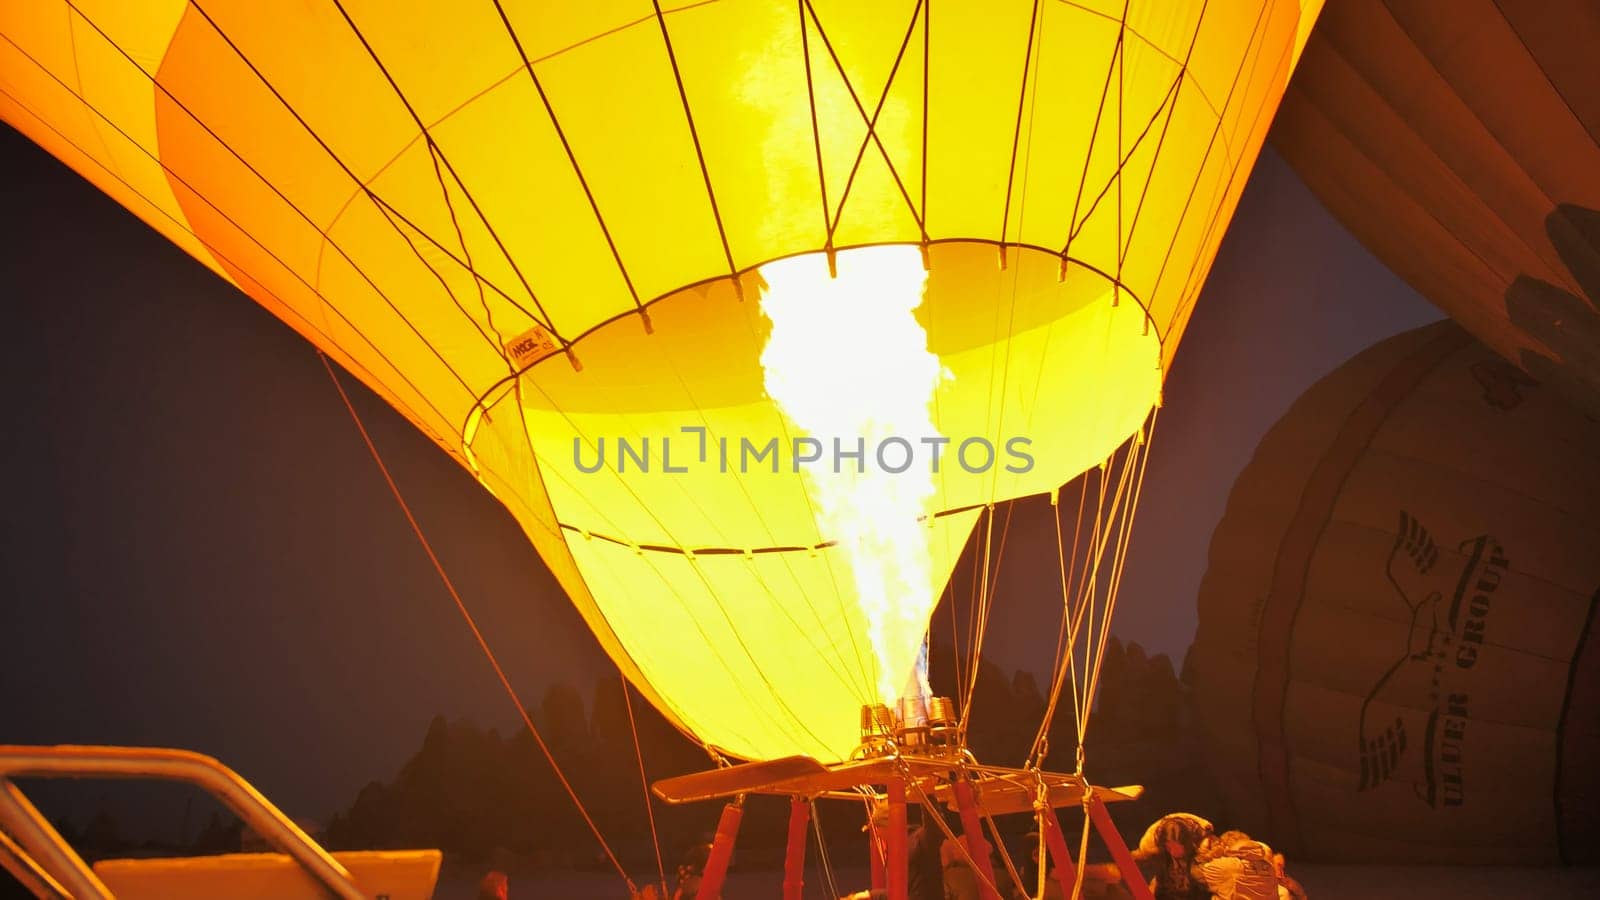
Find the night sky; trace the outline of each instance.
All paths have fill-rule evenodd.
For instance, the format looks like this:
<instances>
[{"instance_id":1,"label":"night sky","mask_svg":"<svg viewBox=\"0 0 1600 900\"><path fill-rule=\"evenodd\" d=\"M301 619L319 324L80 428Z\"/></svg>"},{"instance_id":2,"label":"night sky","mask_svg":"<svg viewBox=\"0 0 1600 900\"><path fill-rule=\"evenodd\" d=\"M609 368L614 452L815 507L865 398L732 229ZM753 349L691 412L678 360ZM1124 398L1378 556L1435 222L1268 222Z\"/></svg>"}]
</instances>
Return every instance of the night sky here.
<instances>
[{"instance_id":1,"label":"night sky","mask_svg":"<svg viewBox=\"0 0 1600 900\"><path fill-rule=\"evenodd\" d=\"M0 125L0 296L7 314L2 350L9 418L0 470L5 496L0 586L0 742L161 744L201 750L230 763L293 815L321 817L348 805L362 783L391 777L438 712L511 730L514 712L404 520L310 344L16 133ZM1375 340L1441 317L1336 224L1270 150L1252 178L1169 378L1114 632L1179 661L1195 630L1195 594L1229 487L1263 433L1305 387ZM404 420L346 377L358 409L452 578L530 706L557 679L581 688L615 673L512 520L469 476ZM1019 512L1011 534L986 650L1008 668L1047 668L1056 612L1038 603L1040 577L1056 578L1050 519Z\"/></svg>"}]
</instances>

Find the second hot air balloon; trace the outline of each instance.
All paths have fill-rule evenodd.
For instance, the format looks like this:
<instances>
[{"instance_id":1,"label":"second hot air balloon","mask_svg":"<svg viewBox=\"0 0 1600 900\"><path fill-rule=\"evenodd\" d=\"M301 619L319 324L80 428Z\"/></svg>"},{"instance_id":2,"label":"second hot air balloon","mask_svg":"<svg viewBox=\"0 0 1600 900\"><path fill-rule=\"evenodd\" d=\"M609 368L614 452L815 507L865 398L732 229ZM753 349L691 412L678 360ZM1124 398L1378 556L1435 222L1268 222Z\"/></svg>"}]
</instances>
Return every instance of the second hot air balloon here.
<instances>
[{"instance_id":1,"label":"second hot air balloon","mask_svg":"<svg viewBox=\"0 0 1600 900\"><path fill-rule=\"evenodd\" d=\"M1596 637L1600 595L1600 425L1572 408L1559 392L1526 376L1449 321L1396 336L1365 351L1307 391L1264 439L1232 490L1200 591L1200 628L1189 661L1208 749L1235 823L1294 854L1328 861L1445 864L1539 864L1592 861L1599 827L1593 812L1597 785L1590 763L1600 749L1600 652Z\"/></svg>"}]
</instances>

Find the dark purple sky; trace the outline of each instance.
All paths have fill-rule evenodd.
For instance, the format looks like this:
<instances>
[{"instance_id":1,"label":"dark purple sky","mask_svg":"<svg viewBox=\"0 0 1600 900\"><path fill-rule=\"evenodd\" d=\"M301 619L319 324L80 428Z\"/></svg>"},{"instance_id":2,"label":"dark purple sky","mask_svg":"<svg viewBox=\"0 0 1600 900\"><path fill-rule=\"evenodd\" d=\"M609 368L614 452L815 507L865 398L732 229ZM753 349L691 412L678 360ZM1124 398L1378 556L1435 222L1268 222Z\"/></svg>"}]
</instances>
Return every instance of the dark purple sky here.
<instances>
[{"instance_id":1,"label":"dark purple sky","mask_svg":"<svg viewBox=\"0 0 1600 900\"><path fill-rule=\"evenodd\" d=\"M0 742L85 742L174 745L213 753L236 767L292 814L320 817L347 805L363 782L391 777L437 712L511 728L513 711L394 504L311 346L13 131L0 127L0 196L7 198L0 241L0 294L9 316L0 347L11 401L0 472L6 500L0 576ZM1114 632L1181 660L1195 627L1194 595L1229 487L1264 431L1309 384L1373 341L1440 316L1335 224L1282 162L1269 152L1252 179L1171 374ZM508 515L460 469L396 414L356 388L362 415L447 567L528 703L561 678L583 687L612 670ZM1050 521L1017 514L987 648L1007 667L1045 668L1054 612L1026 602L1029 557L1054 559Z\"/></svg>"}]
</instances>

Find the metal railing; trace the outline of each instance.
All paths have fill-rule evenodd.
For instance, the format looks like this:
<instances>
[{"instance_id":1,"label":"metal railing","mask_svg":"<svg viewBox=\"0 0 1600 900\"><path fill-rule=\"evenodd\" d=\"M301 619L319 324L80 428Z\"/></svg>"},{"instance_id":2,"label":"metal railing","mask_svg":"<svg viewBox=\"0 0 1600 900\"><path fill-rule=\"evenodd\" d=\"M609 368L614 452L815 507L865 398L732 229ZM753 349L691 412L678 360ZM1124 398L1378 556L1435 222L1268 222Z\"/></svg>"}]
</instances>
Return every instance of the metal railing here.
<instances>
[{"instance_id":1,"label":"metal railing","mask_svg":"<svg viewBox=\"0 0 1600 900\"><path fill-rule=\"evenodd\" d=\"M239 775L211 757L192 752L167 749L88 746L39 747L0 745L0 864L39 897L81 900L113 900L112 892L14 783L13 778L130 779L171 781L194 785L216 797L270 845L291 857L332 896L346 900L367 900L348 870Z\"/></svg>"}]
</instances>

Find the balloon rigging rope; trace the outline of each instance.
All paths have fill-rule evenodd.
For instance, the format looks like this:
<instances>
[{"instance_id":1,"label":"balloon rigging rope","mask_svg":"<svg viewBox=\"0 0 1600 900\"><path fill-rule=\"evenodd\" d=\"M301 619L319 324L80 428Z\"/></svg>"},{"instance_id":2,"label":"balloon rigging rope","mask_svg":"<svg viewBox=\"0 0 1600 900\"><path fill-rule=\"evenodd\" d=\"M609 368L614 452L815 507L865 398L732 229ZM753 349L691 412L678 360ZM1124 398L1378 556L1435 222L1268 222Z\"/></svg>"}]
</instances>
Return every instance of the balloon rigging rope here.
<instances>
[{"instance_id":1,"label":"balloon rigging rope","mask_svg":"<svg viewBox=\"0 0 1600 900\"><path fill-rule=\"evenodd\" d=\"M500 0L493 0L496 11L523 64L522 69L527 72L529 79L543 106L551 125L565 152L571 169L585 195L597 225L607 245L622 280L636 308L649 328L649 320L632 277L624 263L615 238L602 213L593 189L579 164L566 132L523 44ZM431 135L424 129L430 148L438 149Z\"/></svg>"},{"instance_id":2,"label":"balloon rigging rope","mask_svg":"<svg viewBox=\"0 0 1600 900\"><path fill-rule=\"evenodd\" d=\"M1108 585L1104 620L1099 638L1098 658L1103 659L1104 650L1110 635L1109 625L1116 606L1130 537L1144 478L1158 410L1152 410L1149 429L1144 429L1142 446L1134 448L1124 465L1136 470L1131 480L1131 495L1123 509L1121 529ZM1099 685L1100 665L1093 667L1093 678L1084 698L1085 726L1092 711L1093 700Z\"/></svg>"},{"instance_id":3,"label":"balloon rigging rope","mask_svg":"<svg viewBox=\"0 0 1600 900\"><path fill-rule=\"evenodd\" d=\"M1080 843L1078 859L1079 863L1076 867L1074 886L1071 900L1079 900L1083 895L1083 888L1087 866L1087 855L1091 825L1091 816L1086 808L1080 834Z\"/></svg>"},{"instance_id":4,"label":"balloon rigging rope","mask_svg":"<svg viewBox=\"0 0 1600 900\"><path fill-rule=\"evenodd\" d=\"M637 893L637 889L554 757L483 634L445 570L388 468L326 355L319 351L318 355L377 466L436 572L506 693L558 779L611 863L626 883L631 893Z\"/></svg>"},{"instance_id":5,"label":"balloon rigging rope","mask_svg":"<svg viewBox=\"0 0 1600 900\"><path fill-rule=\"evenodd\" d=\"M1061 588L1061 615L1045 710L1029 754L1030 765L1042 765L1047 751L1048 731L1054 717L1068 671L1072 672L1074 728L1081 715L1078 704L1074 655L1064 651L1070 617L1069 584L1072 579L1081 529L1082 508L1087 492L1087 484L1080 478L1080 497L1075 525L1072 554L1068 555L1064 549L1059 498L1057 494L1052 504L1057 546Z\"/></svg>"},{"instance_id":6,"label":"balloon rigging rope","mask_svg":"<svg viewBox=\"0 0 1600 900\"><path fill-rule=\"evenodd\" d=\"M1141 429L1141 438L1125 457L1124 464L1127 483L1124 489L1128 492L1127 502L1122 504L1118 537L1107 585L1104 616L1097 638L1096 663L1091 667L1083 699L1083 725L1080 731L1086 731L1087 721L1092 714L1093 702L1099 686L1100 666L1110 635L1110 625L1120 593L1120 584L1125 565L1128 546L1140 496L1158 411L1153 409L1148 428Z\"/></svg>"},{"instance_id":7,"label":"balloon rigging rope","mask_svg":"<svg viewBox=\"0 0 1600 900\"><path fill-rule=\"evenodd\" d=\"M994 575L988 578L989 588L984 595L984 604L982 604L982 616L978 626L978 644L973 649L973 659L983 658L984 640L989 634L989 614L994 609L995 593L1000 585L1000 566L1005 558L1005 541L1011 534L1011 515L1016 509L1016 503L1005 503L1005 524L1000 525L1000 546L995 550ZM971 708L971 700L978 692L978 674L983 666L973 666L973 688L968 699L968 708Z\"/></svg>"},{"instance_id":8,"label":"balloon rigging rope","mask_svg":"<svg viewBox=\"0 0 1600 900\"><path fill-rule=\"evenodd\" d=\"M484 282L475 265L440 165L441 159L437 145L429 134L427 145L435 176L467 269L472 277L478 299L483 310L486 328L495 335L490 349L498 356L502 356L502 349L505 345L505 337L495 323L493 312L484 291ZM477 323L466 311L460 301L444 279L415 247L408 236L407 241L420 260L437 278L447 294L466 318L476 327ZM505 359L509 370L515 375L515 366L510 359Z\"/></svg>"},{"instance_id":9,"label":"balloon rigging rope","mask_svg":"<svg viewBox=\"0 0 1600 900\"><path fill-rule=\"evenodd\" d=\"M823 879L828 886L828 897L839 897L840 895L836 886L833 871L823 830L820 821L820 804L813 803L811 821L813 831L817 840L818 854L818 864L822 871Z\"/></svg>"},{"instance_id":10,"label":"balloon rigging rope","mask_svg":"<svg viewBox=\"0 0 1600 900\"><path fill-rule=\"evenodd\" d=\"M619 673L619 678L622 688L638 765L647 816L663 894L663 900L670 896L668 889L658 832L654 815L653 800L649 790L637 725L631 702L631 693L627 678Z\"/></svg>"},{"instance_id":11,"label":"balloon rigging rope","mask_svg":"<svg viewBox=\"0 0 1600 900\"><path fill-rule=\"evenodd\" d=\"M993 546L993 506L989 507L987 528L985 534L981 585L977 599L977 609L971 621L975 628L969 648L968 680L958 730L964 740L977 683L981 668L981 651L986 635L988 620L998 576L998 568L1002 559L1014 505L1008 503L1005 523L1002 527L1000 543L996 550ZM991 575L991 549L993 558L993 575Z\"/></svg>"},{"instance_id":12,"label":"balloon rigging rope","mask_svg":"<svg viewBox=\"0 0 1600 900\"><path fill-rule=\"evenodd\" d=\"M993 512L991 507L988 514L981 558L974 562L979 568L974 571L978 583L970 605L968 626L969 630L967 650L967 683L961 687L959 729L963 745L968 728L972 701L982 665L981 653L982 625L986 617L984 598L988 589L989 566L993 547Z\"/></svg>"},{"instance_id":13,"label":"balloon rigging rope","mask_svg":"<svg viewBox=\"0 0 1600 900\"><path fill-rule=\"evenodd\" d=\"M1104 653L1113 619L1115 599L1119 583L1117 578L1116 561L1125 548L1128 519L1133 494L1131 484L1138 471L1136 461L1139 455L1143 433L1142 427L1122 456L1116 492L1111 510L1105 522L1105 536L1095 565L1096 593L1100 598L1098 628L1091 628L1090 635L1095 640L1094 665L1088 669L1087 674L1097 685L1104 658ZM1082 699L1085 730L1093 712L1093 690L1086 690ZM1102 582L1101 571L1106 574Z\"/></svg>"},{"instance_id":14,"label":"balloon rigging rope","mask_svg":"<svg viewBox=\"0 0 1600 900\"><path fill-rule=\"evenodd\" d=\"M1071 662L1076 720L1077 746L1076 772L1082 773L1084 744L1093 703L1089 698L1089 684L1102 664L1103 656L1097 653L1096 628L1097 601L1102 587L1101 567L1125 493L1129 474L1128 459L1139 447L1136 437L1111 453L1099 466L1095 515L1077 587L1078 593L1068 637L1068 650ZM1113 53L1113 69L1120 67L1122 40L1120 32L1117 51ZM1114 283L1112 306L1116 307L1121 275ZM1111 624L1108 609L1100 621L1100 626L1108 630ZM1084 639L1082 664L1077 658L1079 635ZM1105 339L1109 343L1113 319L1107 317ZM1122 99L1119 92L1118 119L1120 124ZM1116 469L1120 450L1122 466ZM1109 510L1106 503L1109 490L1111 503ZM1108 69L1108 85L1112 72Z\"/></svg>"},{"instance_id":15,"label":"balloon rigging rope","mask_svg":"<svg viewBox=\"0 0 1600 900\"><path fill-rule=\"evenodd\" d=\"M1022 896L1029 896L1031 892L1029 891L1015 865L1010 852L992 815L984 805L979 804L979 809L983 820L988 826L993 841L993 845L1004 865L1006 872Z\"/></svg>"},{"instance_id":16,"label":"balloon rigging rope","mask_svg":"<svg viewBox=\"0 0 1600 900\"><path fill-rule=\"evenodd\" d=\"M1096 639L1100 629L1107 627L1108 617L1101 617L1097 628L1098 601L1101 593L1101 565L1105 557L1106 549L1112 539L1112 529L1117 518L1125 475L1128 470L1125 464L1117 469L1115 490L1111 492L1110 508L1106 509L1104 504L1097 510L1096 535L1092 552L1092 560L1085 572L1085 578L1083 606L1086 612L1085 628L1079 628L1073 635L1082 634L1084 638L1085 665L1082 670L1083 680L1080 718L1078 723L1079 747L1083 746L1087 734L1088 722L1093 713L1090 685L1103 662L1103 655L1097 652L1100 644ZM1107 484L1110 484L1112 467L1117 459L1113 454L1102 471Z\"/></svg>"},{"instance_id":17,"label":"balloon rigging rope","mask_svg":"<svg viewBox=\"0 0 1600 900\"><path fill-rule=\"evenodd\" d=\"M1089 541L1085 551L1084 569L1081 573L1074 608L1073 620L1068 636L1070 654L1076 655L1078 638L1087 623L1092 633L1094 618L1094 594L1098 576L1098 564L1106 537L1101 524L1106 521L1105 511L1107 487L1109 483L1108 465L1102 464L1098 472L1097 501ZM1089 645L1086 640L1084 662L1084 677L1087 681L1087 671L1097 663L1088 651ZM1078 742L1081 749L1084 736L1084 717L1080 716L1077 725ZM1075 691L1082 690L1075 680Z\"/></svg>"},{"instance_id":18,"label":"balloon rigging rope","mask_svg":"<svg viewBox=\"0 0 1600 900\"><path fill-rule=\"evenodd\" d=\"M1129 478L1134 470L1133 457L1138 451L1138 447L1128 447L1117 475L1117 487L1113 494L1111 507L1099 524L1101 528L1095 549L1093 565L1088 573L1087 590L1088 629L1085 635L1086 664L1084 668L1085 685L1081 701L1081 717L1079 723L1079 744L1081 748L1093 713L1094 691L1103 662L1106 640L1109 636L1115 586L1108 570L1104 589L1105 598L1098 611L1100 615L1096 622L1096 600L1101 594L1101 568L1109 548L1115 558L1114 538L1119 545L1121 533L1118 524L1127 515L1124 500L1128 498Z\"/></svg>"},{"instance_id":19,"label":"balloon rigging rope","mask_svg":"<svg viewBox=\"0 0 1600 900\"><path fill-rule=\"evenodd\" d=\"M1122 455L1109 512L1105 507L1115 453L1100 470L1095 514L1080 581L1074 586L1088 482L1080 480L1080 495L1071 552L1066 550L1058 496L1053 504L1063 609L1045 709L1029 755L1029 765L1042 765L1048 749L1048 733L1070 674L1075 724L1080 750L1087 733L1089 710L1093 698L1125 567L1133 520L1139 502L1151 444L1153 440L1157 411L1153 409L1148 424ZM1101 579L1100 567L1108 545L1112 546L1112 561L1106 580L1104 611L1096 628L1096 598ZM1084 636L1082 679L1079 683L1078 636Z\"/></svg>"},{"instance_id":20,"label":"balloon rigging rope","mask_svg":"<svg viewBox=\"0 0 1600 900\"><path fill-rule=\"evenodd\" d=\"M980 661L977 645L978 640L977 629L981 614L981 598L987 572L990 549L992 544L993 508L988 506L984 512L984 533L980 540L981 548L973 564L972 591L969 598L967 622L966 668L967 682L958 683L958 697L960 710L957 730L964 744L970 708L970 701L976 681Z\"/></svg>"},{"instance_id":21,"label":"balloon rigging rope","mask_svg":"<svg viewBox=\"0 0 1600 900\"><path fill-rule=\"evenodd\" d=\"M1062 627L1058 632L1055 660L1053 664L1050 696L1030 754L1040 765L1047 746L1048 731L1056 710L1063 681L1070 671L1074 695L1074 707L1078 720L1078 751L1081 771L1082 743L1082 725L1076 666L1076 637L1081 628L1084 610L1082 600L1074 601L1073 578L1078 553L1079 535L1083 521L1083 509L1087 491L1087 480L1080 480L1082 492L1075 524L1074 540L1070 556L1061 551L1058 496L1053 498L1056 502L1058 563L1063 563L1064 556L1071 561L1062 564ZM1067 275L1067 260L1078 229L1078 216L1109 91L1112 75L1122 51L1127 9L1125 4L1117 42L1107 71L1090 137L1090 141L1069 221L1068 235L1063 246L1060 277L1063 281ZM1095 527L1092 531L1086 556L1093 556L1100 537L1099 524L1104 504L1105 484L1103 467L1096 505ZM1092 592L1092 579L1086 558L1083 585ZM1109 340L1110 319L1107 318L1107 336ZM1121 283L1118 276L1114 289ZM1122 234L1118 228L1119 243ZM1119 96L1119 108L1123 99Z\"/></svg>"},{"instance_id":22,"label":"balloon rigging rope","mask_svg":"<svg viewBox=\"0 0 1600 900\"><path fill-rule=\"evenodd\" d=\"M954 842L962 857L982 889L990 891L996 896L1006 896L993 881L986 875L974 857L965 838L956 835L936 802L927 793L918 780L908 778L906 784L918 794L918 799L924 810L924 820L931 819L942 832L946 840Z\"/></svg>"},{"instance_id":23,"label":"balloon rigging rope","mask_svg":"<svg viewBox=\"0 0 1600 900\"><path fill-rule=\"evenodd\" d=\"M1263 4L1219 112L1211 136L1201 157L1199 171L1203 171L1211 158L1211 154L1228 121L1228 111L1234 109L1232 101L1240 85L1246 64L1253 59L1249 49L1254 46L1268 17L1270 4ZM1204 271L1206 267L1191 264L1189 279L1180 293L1179 305L1173 321L1181 321L1199 299L1199 290L1192 285L1195 273ZM1221 218L1221 210L1227 206L1225 202L1218 206L1202 232L1197 254L1203 254ZM1153 300L1163 281L1177 241L1169 243L1148 296ZM1179 213L1178 222L1183 223L1194 200L1201 194L1198 174ZM1221 187L1222 196L1226 196L1239 172L1245 156L1240 156L1231 168L1227 179ZM1259 125L1261 115L1265 113L1267 105L1264 101L1251 125L1251 131ZM1227 139L1223 137L1223 146L1227 147ZM1217 197L1214 188L1212 196Z\"/></svg>"},{"instance_id":24,"label":"balloon rigging rope","mask_svg":"<svg viewBox=\"0 0 1600 900\"><path fill-rule=\"evenodd\" d=\"M531 284L505 242L451 162L434 140L429 127L379 56L376 50L340 0L333 0L333 4L408 114L434 154L436 164L442 164L453 180L525 292L543 317L551 332L565 349L571 343L560 337ZM288 107L288 103L222 31L213 18L199 8L198 2L190 3L201 14L224 41L234 48L242 61L260 77L264 85ZM333 155L332 150L296 112L290 110L302 123L313 138ZM477 279L477 274L469 261L464 265ZM370 192L364 180L357 179L363 190ZM354 177L354 173L341 164Z\"/></svg>"},{"instance_id":25,"label":"balloon rigging rope","mask_svg":"<svg viewBox=\"0 0 1600 900\"><path fill-rule=\"evenodd\" d=\"M1007 229L1025 111L1030 137L1027 151L1023 156L1023 178L1018 194L1018 238L1022 240L1031 160L1031 140L1038 83L1037 68L1034 62L1035 39L1042 42L1042 20L1039 1L1035 0L1032 6L1010 158L1000 244L1001 263L1004 269ZM981 668L981 656L1005 547L1015 503L1006 504L1006 519L1002 528L1000 544L995 554L992 576L988 559L992 533L993 506L989 506L990 536L986 536L982 591L980 597L975 641L970 648L971 660L967 695L962 707L959 731L964 738ZM1011 338L1008 336L1000 383L1001 404L996 429L1002 428L1005 411L1004 399L1009 378L1012 353ZM1011 279L1011 292L1006 329L1007 336L1014 332L1020 274L1014 273ZM999 470L992 469L990 496L998 493ZM1034 70L1035 76L1030 83L1029 71Z\"/></svg>"},{"instance_id":26,"label":"balloon rigging rope","mask_svg":"<svg viewBox=\"0 0 1600 900\"><path fill-rule=\"evenodd\" d=\"M840 226L845 206L868 147L875 144L901 197L906 209L918 226L919 232L925 239L926 231L921 212L905 187L904 181L877 132L877 123L885 105L925 4L927 0L919 0L908 24L881 94L872 113L868 113L861 99L810 0L802 0L802 10L807 12L822 43L839 74L853 105L866 124L866 131L840 197L838 209L833 214L826 236L826 247L831 248L835 234ZM814 93L809 96L814 104Z\"/></svg>"},{"instance_id":27,"label":"balloon rigging rope","mask_svg":"<svg viewBox=\"0 0 1600 900\"><path fill-rule=\"evenodd\" d=\"M955 683L958 687L964 683L963 668L964 659L961 650L959 628L958 611L956 607L955 574L953 570L946 588L951 621L952 661L954 667ZM931 672L933 667L931 660L929 667Z\"/></svg>"}]
</instances>

